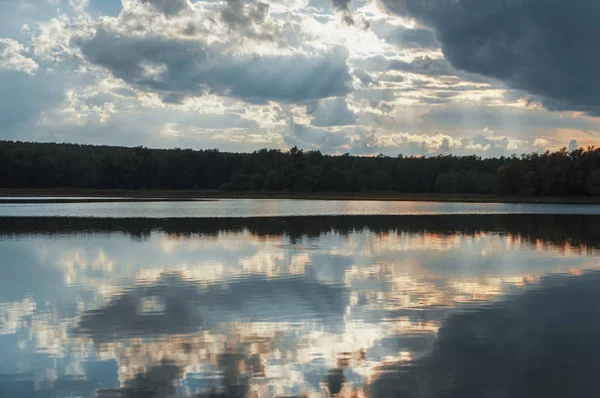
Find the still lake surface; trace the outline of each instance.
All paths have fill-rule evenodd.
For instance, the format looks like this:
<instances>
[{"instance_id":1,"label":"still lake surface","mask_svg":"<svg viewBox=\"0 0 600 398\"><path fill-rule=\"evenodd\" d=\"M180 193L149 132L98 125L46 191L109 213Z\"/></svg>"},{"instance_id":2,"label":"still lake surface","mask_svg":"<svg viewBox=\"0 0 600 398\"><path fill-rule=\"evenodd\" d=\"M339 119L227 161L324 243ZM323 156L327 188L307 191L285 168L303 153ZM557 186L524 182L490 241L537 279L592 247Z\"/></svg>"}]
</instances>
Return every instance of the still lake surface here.
<instances>
[{"instance_id":1,"label":"still lake surface","mask_svg":"<svg viewBox=\"0 0 600 398\"><path fill-rule=\"evenodd\" d=\"M214 217L256 217L289 216L346 215L393 215L464 214L591 214L600 215L600 205L572 205L501 203L467 203L404 201L383 201L260 199L229 199L169 202L132 202L72 203L2 203L2 201L21 199L6 197L0 200L0 217L18 216L23 217L90 217L113 218L165 218Z\"/></svg>"},{"instance_id":2,"label":"still lake surface","mask_svg":"<svg viewBox=\"0 0 600 398\"><path fill-rule=\"evenodd\" d=\"M332 397L455 397L480 398L598 396L600 343L600 215L568 214L577 206L551 214L428 214L422 209L419 215L344 216L217 218L215 207L210 218L135 218L136 213L118 211L122 218L44 217L0 217L0 397ZM520 205L530 213L535 205ZM383 210L395 204L381 203Z\"/></svg>"}]
</instances>

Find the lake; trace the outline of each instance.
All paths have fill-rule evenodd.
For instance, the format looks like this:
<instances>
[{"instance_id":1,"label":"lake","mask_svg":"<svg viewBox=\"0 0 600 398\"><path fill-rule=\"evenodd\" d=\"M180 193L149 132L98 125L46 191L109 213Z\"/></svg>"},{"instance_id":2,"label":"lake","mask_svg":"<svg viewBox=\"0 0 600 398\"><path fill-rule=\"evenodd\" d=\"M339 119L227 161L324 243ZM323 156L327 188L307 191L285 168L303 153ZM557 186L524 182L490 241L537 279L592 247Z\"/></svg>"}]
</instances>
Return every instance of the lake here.
<instances>
[{"instance_id":1,"label":"lake","mask_svg":"<svg viewBox=\"0 0 600 398\"><path fill-rule=\"evenodd\" d=\"M575 205L500 203L468 203L405 201L328 200L260 199L226 199L189 201L139 202L122 198L125 202L106 202L82 203L81 200L107 200L107 198L62 198L64 200L72 200L72 203L1 203L12 200L26 200L21 197L5 197L0 200L0 217L44 217L48 216L59 217L148 218L230 217L308 216L327 215L401 215L486 214L591 214L600 215L600 205L589 205L585 204ZM36 200L57 200L61 198L49 197Z\"/></svg>"},{"instance_id":2,"label":"lake","mask_svg":"<svg viewBox=\"0 0 600 398\"><path fill-rule=\"evenodd\" d=\"M148 204L137 210L117 204L118 209L75 217L15 217L0 218L0 397L336 397L547 397L596 396L600 386L597 375L600 327L600 215L577 214L582 208L596 214L595 206L553 206L557 214L469 214L468 207L519 213L536 213L537 205L420 204L419 215L389 215L414 204L379 203L384 215L287 217L233 217L245 214L246 204L228 203L229 217L210 201L193 206L214 206L207 218L182 218L181 214L196 214L198 207L178 211L179 218L135 218L135 214L170 214L167 205L159 210ZM264 216L281 209L295 215L312 202L276 204L265 200ZM50 214L64 215L72 205L59 204ZM457 209L454 214L436 215L442 206ZM374 204L359 202L347 206L372 208ZM44 206L32 205L31 216Z\"/></svg>"}]
</instances>

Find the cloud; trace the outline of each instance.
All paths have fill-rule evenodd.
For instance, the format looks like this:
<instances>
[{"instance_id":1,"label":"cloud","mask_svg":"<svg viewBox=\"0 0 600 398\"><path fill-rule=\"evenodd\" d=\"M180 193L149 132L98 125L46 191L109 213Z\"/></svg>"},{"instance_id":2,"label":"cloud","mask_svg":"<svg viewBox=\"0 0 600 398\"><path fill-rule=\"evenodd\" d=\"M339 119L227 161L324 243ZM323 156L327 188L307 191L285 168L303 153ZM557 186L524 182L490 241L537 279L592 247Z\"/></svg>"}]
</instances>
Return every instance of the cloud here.
<instances>
[{"instance_id":1,"label":"cloud","mask_svg":"<svg viewBox=\"0 0 600 398\"><path fill-rule=\"evenodd\" d=\"M30 129L38 134L26 138L47 141L72 141L99 145L109 141L114 145L137 146L141 142L150 147L163 148L184 147L198 149L207 149L218 148L224 151L239 152L257 150L265 147L280 148L282 139L278 129L267 129L258 125L255 120L243 118L244 114L231 113L236 109L231 107L219 108L219 100L210 97L187 100L181 105L162 104L157 98L159 105L140 107L137 97L121 99L101 94L94 94L79 90L71 90L63 101L57 100L55 106L43 112L43 118ZM216 102L214 109L209 108L212 101Z\"/></svg>"},{"instance_id":2,"label":"cloud","mask_svg":"<svg viewBox=\"0 0 600 398\"><path fill-rule=\"evenodd\" d=\"M574 151L579 148L578 141L573 139L569 141L568 149L570 152Z\"/></svg>"},{"instance_id":3,"label":"cloud","mask_svg":"<svg viewBox=\"0 0 600 398\"><path fill-rule=\"evenodd\" d=\"M331 0L332 3L335 8L340 11L349 11L350 0Z\"/></svg>"},{"instance_id":4,"label":"cloud","mask_svg":"<svg viewBox=\"0 0 600 398\"><path fill-rule=\"evenodd\" d=\"M246 38L251 37L256 39L269 40L275 40L274 35L266 29L259 29L257 33L256 27L264 24L268 17L270 5L262 2L247 2L243 0L227 0L226 7L221 10L221 17L231 30L235 30Z\"/></svg>"},{"instance_id":5,"label":"cloud","mask_svg":"<svg viewBox=\"0 0 600 398\"><path fill-rule=\"evenodd\" d=\"M509 156L513 154L519 154L542 149L549 149L550 142L536 141L539 146L534 146L533 141L511 136L492 135L489 131L484 134L467 135L463 134L453 135L449 133L421 134L406 132L393 132L382 129L371 129L364 131L357 129L352 139L350 152L356 154L377 154L381 153L392 156L399 154L410 156L435 156L441 154L468 155L476 155L484 157L490 157Z\"/></svg>"},{"instance_id":6,"label":"cloud","mask_svg":"<svg viewBox=\"0 0 600 398\"><path fill-rule=\"evenodd\" d=\"M391 74L393 75L387 74L383 74L378 77L377 81L380 82L385 82L400 83L406 80L403 76L399 75Z\"/></svg>"},{"instance_id":7,"label":"cloud","mask_svg":"<svg viewBox=\"0 0 600 398\"><path fill-rule=\"evenodd\" d=\"M536 138L534 141L533 145L534 147L545 148L550 144L550 141L548 139L544 138Z\"/></svg>"},{"instance_id":8,"label":"cloud","mask_svg":"<svg viewBox=\"0 0 600 398\"><path fill-rule=\"evenodd\" d=\"M404 48L437 49L439 46L432 31L425 29L411 29L399 28L384 38L390 42L398 45Z\"/></svg>"},{"instance_id":9,"label":"cloud","mask_svg":"<svg viewBox=\"0 0 600 398\"><path fill-rule=\"evenodd\" d=\"M431 97L422 96L418 99L421 103L430 104L445 104L451 102L451 100L447 98L443 98Z\"/></svg>"},{"instance_id":10,"label":"cloud","mask_svg":"<svg viewBox=\"0 0 600 398\"><path fill-rule=\"evenodd\" d=\"M354 25L355 21L350 11L350 0L330 0L333 6L336 10L342 14L342 20L348 25ZM368 27L366 22L364 26Z\"/></svg>"},{"instance_id":11,"label":"cloud","mask_svg":"<svg viewBox=\"0 0 600 398\"><path fill-rule=\"evenodd\" d=\"M309 112L312 117L312 125L318 127L351 125L356 124L356 117L354 113L348 109L346 101L344 97L336 97L338 98L321 100L317 106Z\"/></svg>"},{"instance_id":12,"label":"cloud","mask_svg":"<svg viewBox=\"0 0 600 398\"><path fill-rule=\"evenodd\" d=\"M600 116L600 75L596 69L600 61L600 25L598 21L600 2L585 0L575 0L567 3L563 0L515 0L498 2L485 0L462 1L440 0L381 0L387 9L402 16L413 17L422 23L435 29L437 38L441 44L445 57L454 67L500 80L512 87L540 96L549 109L564 110L579 110Z\"/></svg>"},{"instance_id":13,"label":"cloud","mask_svg":"<svg viewBox=\"0 0 600 398\"><path fill-rule=\"evenodd\" d=\"M503 130L519 135L523 138L528 138L535 135L538 129L547 136L549 130L559 128L571 128L583 130L594 130L600 127L597 121L589 118L577 118L570 114L550 112L543 109L532 109L524 107L502 106L482 106L478 104L456 104L430 110L423 118L444 129L456 128L464 130L471 129L481 130L488 128L497 131Z\"/></svg>"},{"instance_id":14,"label":"cloud","mask_svg":"<svg viewBox=\"0 0 600 398\"><path fill-rule=\"evenodd\" d=\"M303 149L317 150L321 150L327 153L338 152L342 151L346 152L351 142L350 138L342 131L330 131L324 128L320 128L296 123L293 121L289 121L289 129L283 136L284 142L291 147L296 146Z\"/></svg>"},{"instance_id":15,"label":"cloud","mask_svg":"<svg viewBox=\"0 0 600 398\"><path fill-rule=\"evenodd\" d=\"M389 58L381 54L379 54L354 61L356 65L364 69L374 71L398 71L413 74L439 78L454 78L456 83L460 82L459 78L463 80L478 83L492 83L492 81L479 75L466 72L455 68L445 59L441 57L436 58L428 56L416 56L410 62L398 59Z\"/></svg>"},{"instance_id":16,"label":"cloud","mask_svg":"<svg viewBox=\"0 0 600 398\"><path fill-rule=\"evenodd\" d=\"M364 86L366 86L374 82L374 80L372 76L364 70L360 69L354 69L353 73L359 80Z\"/></svg>"},{"instance_id":17,"label":"cloud","mask_svg":"<svg viewBox=\"0 0 600 398\"><path fill-rule=\"evenodd\" d=\"M396 151L400 150L407 154L416 155L437 154L447 152L454 148L458 148L462 145L460 141L450 136L442 134L431 135L421 134L399 133L378 133L371 131L366 134L361 140L361 145L365 148L371 148L369 152L381 152L385 148L395 148Z\"/></svg>"},{"instance_id":18,"label":"cloud","mask_svg":"<svg viewBox=\"0 0 600 398\"><path fill-rule=\"evenodd\" d=\"M0 70L23 72L29 74L33 74L38 70L39 66L36 61L21 54L25 52L25 48L18 42L12 39L0 38Z\"/></svg>"},{"instance_id":19,"label":"cloud","mask_svg":"<svg viewBox=\"0 0 600 398\"><path fill-rule=\"evenodd\" d=\"M128 36L100 28L93 37L76 39L74 44L78 45L89 62L105 67L116 77L143 90L160 93L166 101L179 102L185 97L198 96L208 93L239 98L249 102L263 103L267 101L295 102L344 95L351 91L351 79L346 62L347 52L339 48L311 57L304 55L291 55L239 56L222 54L206 48L201 42L186 40L170 39L158 36Z\"/></svg>"},{"instance_id":20,"label":"cloud","mask_svg":"<svg viewBox=\"0 0 600 398\"><path fill-rule=\"evenodd\" d=\"M600 274L595 272L576 277L557 275L543 278L538 286L497 303L451 316L443 323L430 355L408 364L388 365L382 368L379 376L369 387L372 398L395 396L422 398L446 396L470 398L485 397L507 398L511 397L586 396L600 388L595 362L600 352L597 336L600 331L600 316L596 308L600 301Z\"/></svg>"},{"instance_id":21,"label":"cloud","mask_svg":"<svg viewBox=\"0 0 600 398\"><path fill-rule=\"evenodd\" d=\"M371 23L371 30L379 37L385 40L389 43L404 49L408 48L415 49L438 49L440 46L436 39L433 31L429 29L419 28L410 28L389 24L384 20Z\"/></svg>"},{"instance_id":22,"label":"cloud","mask_svg":"<svg viewBox=\"0 0 600 398\"><path fill-rule=\"evenodd\" d=\"M185 10L189 9L189 5L188 0L140 0L142 4L147 4L157 11L162 13L168 17L175 16L181 13Z\"/></svg>"},{"instance_id":23,"label":"cloud","mask_svg":"<svg viewBox=\"0 0 600 398\"><path fill-rule=\"evenodd\" d=\"M435 76L439 77L448 76L456 76L464 80L480 83L487 83L489 82L476 75L464 73L465 72L455 69L445 58L432 58L428 56L420 56L415 58L410 62L406 62L398 60L391 60L387 66L388 70L393 70L429 76Z\"/></svg>"}]
</instances>

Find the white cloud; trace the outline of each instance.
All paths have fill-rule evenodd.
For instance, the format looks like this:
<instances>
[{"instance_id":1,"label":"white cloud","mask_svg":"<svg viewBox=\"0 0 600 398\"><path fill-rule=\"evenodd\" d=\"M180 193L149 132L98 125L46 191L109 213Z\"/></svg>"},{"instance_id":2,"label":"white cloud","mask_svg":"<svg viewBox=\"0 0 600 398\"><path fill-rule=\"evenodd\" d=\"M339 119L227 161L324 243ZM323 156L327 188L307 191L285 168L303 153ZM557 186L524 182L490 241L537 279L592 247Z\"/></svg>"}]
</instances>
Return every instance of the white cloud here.
<instances>
[{"instance_id":1,"label":"white cloud","mask_svg":"<svg viewBox=\"0 0 600 398\"><path fill-rule=\"evenodd\" d=\"M38 70L39 66L37 62L31 58L26 57L23 53L26 51L23 45L12 39L0 38L0 70L15 71L23 72L29 74L33 74Z\"/></svg>"},{"instance_id":2,"label":"white cloud","mask_svg":"<svg viewBox=\"0 0 600 398\"><path fill-rule=\"evenodd\" d=\"M476 152L486 152L490 150L491 148L491 144L485 144L487 145L480 144L476 144L472 142L470 142L464 146L465 149L469 151ZM506 148L510 150L513 148Z\"/></svg>"},{"instance_id":3,"label":"white cloud","mask_svg":"<svg viewBox=\"0 0 600 398\"><path fill-rule=\"evenodd\" d=\"M537 148L546 148L550 145L550 141L548 139L540 137L541 138L536 138L534 141L533 146Z\"/></svg>"},{"instance_id":4,"label":"white cloud","mask_svg":"<svg viewBox=\"0 0 600 398\"><path fill-rule=\"evenodd\" d=\"M507 149L510 150L516 150L521 146L523 142L519 140L511 140L508 142Z\"/></svg>"},{"instance_id":5,"label":"white cloud","mask_svg":"<svg viewBox=\"0 0 600 398\"><path fill-rule=\"evenodd\" d=\"M422 134L413 134L405 132L397 133L390 133L379 130L370 130L354 139L356 146L364 151L371 153L378 153L384 150L389 150L412 155L422 155L448 153L461 147L461 141L453 137L440 133L432 135Z\"/></svg>"}]
</instances>

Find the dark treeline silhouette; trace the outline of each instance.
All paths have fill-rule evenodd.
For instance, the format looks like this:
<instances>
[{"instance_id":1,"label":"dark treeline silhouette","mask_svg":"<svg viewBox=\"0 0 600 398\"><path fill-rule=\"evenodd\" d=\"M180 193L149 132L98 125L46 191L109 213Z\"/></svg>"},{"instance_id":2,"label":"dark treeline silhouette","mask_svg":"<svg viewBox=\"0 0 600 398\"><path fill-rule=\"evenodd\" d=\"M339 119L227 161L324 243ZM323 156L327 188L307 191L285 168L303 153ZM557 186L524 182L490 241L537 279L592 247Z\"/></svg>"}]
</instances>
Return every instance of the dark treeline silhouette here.
<instances>
[{"instance_id":1,"label":"dark treeline silhouette","mask_svg":"<svg viewBox=\"0 0 600 398\"><path fill-rule=\"evenodd\" d=\"M325 233L334 232L345 236L352 232L366 230L382 234L393 232L415 234L436 234L447 236L457 234L474 235L491 232L509 235L531 243L541 242L546 245L561 247L567 245L584 249L600 249L600 216L590 215L510 214L487 214L485 215L450 215L388 216L322 216L288 217L226 218L177 218L165 219L143 218L114 218L7 217L0 219L0 237L16 237L22 235L55 235L99 233L120 233L129 235L132 239L141 240L150 238L153 233L164 233L183 238L208 237L218 237L221 232L238 232L247 231L259 238L287 235L293 243L305 238L316 238Z\"/></svg>"},{"instance_id":2,"label":"dark treeline silhouette","mask_svg":"<svg viewBox=\"0 0 600 398\"><path fill-rule=\"evenodd\" d=\"M324 155L317 151L303 151L296 148L286 151L264 149L251 153L228 153L211 150L156 149L45 143L31 143L0 141L0 188L27 188L50 189L58 188L107 189L183 189L249 191L330 192L352 192L391 191L413 193L533 195L600 195L600 149L593 148L529 154L518 157L483 158L476 156L388 157L381 155L376 157L340 156Z\"/></svg>"}]
</instances>

